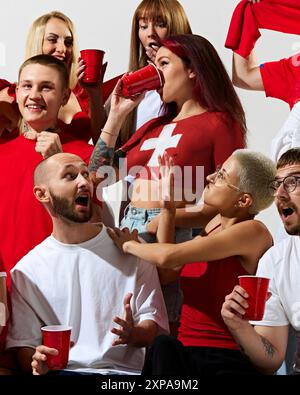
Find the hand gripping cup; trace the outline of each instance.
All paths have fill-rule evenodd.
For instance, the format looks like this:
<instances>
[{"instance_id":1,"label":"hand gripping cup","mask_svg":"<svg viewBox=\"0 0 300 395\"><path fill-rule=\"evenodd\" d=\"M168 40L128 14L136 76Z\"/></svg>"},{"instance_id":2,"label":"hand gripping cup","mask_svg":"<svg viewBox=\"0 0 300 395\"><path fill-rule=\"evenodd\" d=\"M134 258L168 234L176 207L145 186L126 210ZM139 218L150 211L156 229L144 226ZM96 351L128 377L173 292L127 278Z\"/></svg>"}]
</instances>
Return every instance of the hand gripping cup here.
<instances>
[{"instance_id":1,"label":"hand gripping cup","mask_svg":"<svg viewBox=\"0 0 300 395\"><path fill-rule=\"evenodd\" d=\"M148 65L136 71L126 75L121 79L121 92L124 97L131 97L141 93L145 91L160 89L163 85L163 78L161 73L158 69L153 63L149 63Z\"/></svg>"},{"instance_id":2,"label":"hand gripping cup","mask_svg":"<svg viewBox=\"0 0 300 395\"><path fill-rule=\"evenodd\" d=\"M249 306L246 310L246 314L242 317L247 320L252 320L257 321L262 320L264 313L265 305L267 298L269 282L270 280L267 278L248 275L243 276L239 276L239 285L247 292L249 296L247 300Z\"/></svg>"},{"instance_id":3,"label":"hand gripping cup","mask_svg":"<svg viewBox=\"0 0 300 395\"><path fill-rule=\"evenodd\" d=\"M58 350L58 355L55 356L47 354L47 360L46 362L49 369L53 370L66 369L68 362L70 345L71 327L62 325L54 325L52 326L45 326L41 328L43 340L43 345L44 345L50 348L54 348Z\"/></svg>"},{"instance_id":4,"label":"hand gripping cup","mask_svg":"<svg viewBox=\"0 0 300 395\"><path fill-rule=\"evenodd\" d=\"M92 85L96 84L99 82L102 66L103 59L105 52L101 50L95 49L86 49L80 51L80 54L86 65L85 74L83 81L84 83Z\"/></svg>"}]
</instances>

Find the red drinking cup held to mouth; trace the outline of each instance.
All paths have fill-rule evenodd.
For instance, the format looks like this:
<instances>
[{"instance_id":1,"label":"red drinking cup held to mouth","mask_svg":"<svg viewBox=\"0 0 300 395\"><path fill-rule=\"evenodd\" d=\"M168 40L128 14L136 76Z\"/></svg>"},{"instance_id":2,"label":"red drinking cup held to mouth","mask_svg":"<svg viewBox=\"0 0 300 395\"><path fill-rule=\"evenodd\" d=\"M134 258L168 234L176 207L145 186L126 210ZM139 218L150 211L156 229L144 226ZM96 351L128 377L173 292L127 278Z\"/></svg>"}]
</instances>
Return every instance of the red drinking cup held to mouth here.
<instances>
[{"instance_id":1,"label":"red drinking cup held to mouth","mask_svg":"<svg viewBox=\"0 0 300 395\"><path fill-rule=\"evenodd\" d=\"M249 275L239 276L239 285L248 293L249 297L246 299L249 306L246 310L246 312L243 317L244 319L257 321L262 320L264 314L265 304L267 299L269 283L270 279L268 278L260 277Z\"/></svg>"},{"instance_id":2,"label":"red drinking cup held to mouth","mask_svg":"<svg viewBox=\"0 0 300 395\"><path fill-rule=\"evenodd\" d=\"M45 326L41 328L43 341L43 345L44 345L50 348L54 348L58 350L58 355L52 356L54 355L47 354L47 358L46 362L49 369L54 370L64 369L67 367L69 356L71 329L71 326L57 325L51 326Z\"/></svg>"},{"instance_id":3,"label":"red drinking cup held to mouth","mask_svg":"<svg viewBox=\"0 0 300 395\"><path fill-rule=\"evenodd\" d=\"M97 49L86 49L80 51L80 54L86 65L86 69L84 70L85 74L84 79L83 77L83 82L87 84L93 85L98 83L100 78L103 60L103 59L105 52L101 50Z\"/></svg>"},{"instance_id":4,"label":"red drinking cup held to mouth","mask_svg":"<svg viewBox=\"0 0 300 395\"><path fill-rule=\"evenodd\" d=\"M153 63L149 63L148 65L136 71L126 75L121 79L121 94L125 97L131 97L141 93L145 91L153 90L157 90L163 86L163 77L161 72Z\"/></svg>"}]
</instances>

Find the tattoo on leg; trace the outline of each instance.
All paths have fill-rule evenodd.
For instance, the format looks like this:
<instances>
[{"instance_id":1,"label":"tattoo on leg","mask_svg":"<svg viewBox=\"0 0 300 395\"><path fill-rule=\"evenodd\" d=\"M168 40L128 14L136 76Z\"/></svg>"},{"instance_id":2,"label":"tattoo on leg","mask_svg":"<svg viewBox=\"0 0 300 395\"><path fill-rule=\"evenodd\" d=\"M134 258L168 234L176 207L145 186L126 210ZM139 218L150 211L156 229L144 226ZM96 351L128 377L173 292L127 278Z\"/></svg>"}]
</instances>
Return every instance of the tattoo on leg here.
<instances>
[{"instance_id":1,"label":"tattoo on leg","mask_svg":"<svg viewBox=\"0 0 300 395\"><path fill-rule=\"evenodd\" d=\"M261 340L265 349L266 354L269 358L273 358L274 354L275 354L275 350L273 345L264 337L261 336Z\"/></svg>"}]
</instances>

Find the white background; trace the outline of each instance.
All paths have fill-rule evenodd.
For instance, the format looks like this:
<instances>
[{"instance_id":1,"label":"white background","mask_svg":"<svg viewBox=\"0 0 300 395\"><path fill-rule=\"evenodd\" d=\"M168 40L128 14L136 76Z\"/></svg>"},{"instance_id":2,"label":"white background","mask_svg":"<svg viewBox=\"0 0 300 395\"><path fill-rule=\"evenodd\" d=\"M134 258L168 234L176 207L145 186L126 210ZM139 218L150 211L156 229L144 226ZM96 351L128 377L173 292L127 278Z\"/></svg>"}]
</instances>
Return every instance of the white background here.
<instances>
[{"instance_id":1,"label":"white background","mask_svg":"<svg viewBox=\"0 0 300 395\"><path fill-rule=\"evenodd\" d=\"M127 70L132 15L140 0L88 0L84 1L72 0L1 0L0 47L0 77L12 81L16 80L18 67L24 59L24 48L28 29L34 19L47 12L55 10L62 11L74 21L78 33L80 48L95 47L106 51L106 59L109 63L106 75L106 80ZM194 33L204 36L211 41L220 55L229 73L231 72L231 51L224 48L224 43L232 12L239 0L181 0L190 21ZM248 127L248 144L250 148L269 154L271 139L281 126L289 111L287 104L278 100L265 98L264 93L238 90L246 112ZM277 59L288 56L300 48L300 40L298 36L287 35L267 31L263 31L257 46L257 54L259 62ZM276 210L273 206L259 216L275 234L279 221Z\"/></svg>"}]
</instances>

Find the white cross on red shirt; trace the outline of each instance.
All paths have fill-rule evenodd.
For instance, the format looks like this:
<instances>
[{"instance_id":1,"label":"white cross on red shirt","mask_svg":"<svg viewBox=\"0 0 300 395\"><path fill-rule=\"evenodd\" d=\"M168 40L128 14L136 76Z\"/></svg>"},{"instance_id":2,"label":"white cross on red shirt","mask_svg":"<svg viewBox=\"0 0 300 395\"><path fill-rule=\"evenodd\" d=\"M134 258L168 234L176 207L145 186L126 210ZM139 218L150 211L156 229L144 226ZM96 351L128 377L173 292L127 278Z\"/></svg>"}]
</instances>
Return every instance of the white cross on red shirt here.
<instances>
[{"instance_id":1,"label":"white cross on red shirt","mask_svg":"<svg viewBox=\"0 0 300 395\"><path fill-rule=\"evenodd\" d=\"M176 123L174 124L170 124L165 126L162 130L160 134L157 138L151 138L145 141L144 142L139 150L144 151L154 149L154 151L148 163L148 166L158 166L158 155L162 156L167 148L176 148L183 134L177 134L173 136L171 135L176 127Z\"/></svg>"}]
</instances>

